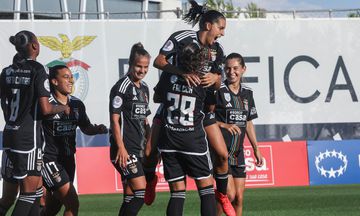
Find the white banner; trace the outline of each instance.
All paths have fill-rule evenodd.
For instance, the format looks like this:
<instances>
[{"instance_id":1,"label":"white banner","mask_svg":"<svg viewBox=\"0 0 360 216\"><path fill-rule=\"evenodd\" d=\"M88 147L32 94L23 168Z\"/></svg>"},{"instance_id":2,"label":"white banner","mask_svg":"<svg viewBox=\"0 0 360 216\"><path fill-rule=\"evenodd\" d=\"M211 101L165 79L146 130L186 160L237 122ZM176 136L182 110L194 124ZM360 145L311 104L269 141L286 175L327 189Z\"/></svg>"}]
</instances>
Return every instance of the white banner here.
<instances>
[{"instance_id":1,"label":"white banner","mask_svg":"<svg viewBox=\"0 0 360 216\"><path fill-rule=\"evenodd\" d=\"M225 37L219 39L226 53L237 52L246 57L248 85L254 90L255 100L259 115L256 124L286 124L360 122L359 102L360 90L360 62L357 58L360 54L360 42L357 37L360 33L359 19L341 19L309 20L228 20ZM0 44L0 64L1 68L10 64L16 51L7 38L24 29L32 31L38 36L42 37L41 50L38 61L44 64L64 62L71 66L76 80L74 95L84 100L90 120L95 123L103 123L109 125L108 100L110 89L119 78L119 74L126 72L126 64L132 44L141 41L152 56L152 60L156 57L160 48L173 31L191 28L181 20L113 20L111 21L1 21ZM151 66L145 80L151 89L157 84L159 71ZM83 39L87 40L88 44L82 47L75 47L75 43ZM151 103L151 110L154 115L157 106ZM4 124L3 119L0 119L0 129Z\"/></svg>"}]
</instances>

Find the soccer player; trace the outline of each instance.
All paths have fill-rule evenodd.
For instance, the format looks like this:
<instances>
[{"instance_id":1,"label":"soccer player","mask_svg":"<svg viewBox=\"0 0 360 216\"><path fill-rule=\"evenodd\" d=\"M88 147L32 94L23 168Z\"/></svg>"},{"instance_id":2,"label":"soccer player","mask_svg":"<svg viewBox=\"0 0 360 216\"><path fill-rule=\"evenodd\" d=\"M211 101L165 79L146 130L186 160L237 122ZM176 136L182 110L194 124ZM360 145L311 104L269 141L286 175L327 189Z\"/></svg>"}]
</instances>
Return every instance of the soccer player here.
<instances>
[{"instance_id":1,"label":"soccer player","mask_svg":"<svg viewBox=\"0 0 360 216\"><path fill-rule=\"evenodd\" d=\"M144 155L145 142L149 139L150 131L150 127L148 123L147 116L151 113L148 106L149 98L149 90L147 84L142 79L147 75L150 60L150 56L141 43L138 43L133 45L129 59L129 70L126 76L120 79L112 88L110 94L110 102L109 106L111 127L110 136L110 158L112 163L119 173L121 174L124 192L123 202L119 211L119 215L137 215L144 202L144 197L146 182L142 165L142 159Z\"/></svg>"},{"instance_id":2,"label":"soccer player","mask_svg":"<svg viewBox=\"0 0 360 216\"><path fill-rule=\"evenodd\" d=\"M246 133L252 146L256 160L256 166L262 166L263 162L263 158L257 144L256 136L254 126L252 120L258 117L253 97L253 91L240 82L246 70L246 68L243 57L237 53L232 53L226 57L225 68L226 79L216 94L217 105L216 103L216 117L217 123L220 127L228 149L229 155L229 179L227 193L228 196L234 205L237 216L242 216L242 211L243 195L245 187L246 168L244 159L243 144L245 135ZM218 207L218 215L221 215L222 209Z\"/></svg>"},{"instance_id":3,"label":"soccer player","mask_svg":"<svg viewBox=\"0 0 360 216\"><path fill-rule=\"evenodd\" d=\"M16 179L20 187L20 194L13 211L12 215L35 215L39 213L39 200L42 195L42 183L41 179L42 157L41 114L46 115L64 112L69 115L70 108L65 105L57 106L53 106L49 103L48 99L50 95L49 88L49 82L47 78L46 68L35 60L39 54L40 47L36 37L31 31L20 31L16 35L9 38L10 42L15 46L17 53L13 60L13 64L3 69L0 79L0 87L1 105L6 123L3 132L3 147L13 166L12 174L12 178ZM5 193L16 191L4 189ZM2 213L8 209L1 209ZM0 206L6 208L5 206Z\"/></svg>"},{"instance_id":4,"label":"soccer player","mask_svg":"<svg viewBox=\"0 0 360 216\"><path fill-rule=\"evenodd\" d=\"M206 216L215 215L216 211L215 202L215 194L213 186L213 180L211 176L211 171L212 167L209 150L203 125L204 114L202 110L205 103L206 89L201 86L188 86L186 81L182 76L166 73L161 78L155 89L154 101L160 100L163 105L162 113L160 113L162 125L158 143L158 147L163 161L165 177L169 184L171 195L167 208L167 215L182 215L185 198L186 183L185 182L187 175L195 180L201 201L201 214ZM191 73L196 73L200 68L203 61L203 53L198 43L193 43L185 46L179 56L182 57L178 60L182 63L180 68Z\"/></svg>"},{"instance_id":5,"label":"soccer player","mask_svg":"<svg viewBox=\"0 0 360 216\"><path fill-rule=\"evenodd\" d=\"M84 134L89 135L103 134L107 133L107 129L105 125L101 124L100 125L92 124L87 116L85 107L82 101L74 96L70 95L72 91L74 82L72 73L66 65L58 65L50 68L49 76L51 93L49 102L55 106L62 105L68 105L70 108L70 114L58 113L59 114L45 116L42 123L44 132L45 142L43 161L44 161L44 166L42 173L44 184L47 190L44 215L55 215L59 212L62 205L64 205L64 215L77 215L79 206L78 196L73 184L75 172L75 160L74 155L76 151L76 130L78 126Z\"/></svg>"},{"instance_id":6,"label":"soccer player","mask_svg":"<svg viewBox=\"0 0 360 216\"><path fill-rule=\"evenodd\" d=\"M154 62L155 67L164 71L164 75L167 73L175 74L184 78L189 86L195 86L211 87L217 89L220 87L221 81L222 66L225 58L222 46L216 40L224 35L226 24L226 17L221 13L214 10L207 10L202 6L198 5L195 0L190 1L192 7L189 12L184 19L194 25L199 21L199 31L187 30L179 31L172 34L162 47ZM215 102L212 104L209 103L205 109L206 117L203 123L211 147L216 154L214 165L214 175L217 187L216 196L223 208L226 215L235 215L235 212L226 194L227 183L228 179L228 156L225 143L214 117L213 111ZM179 59L179 53L186 45L194 42L197 41L205 51L205 59L201 69L204 74L201 78L198 74L188 73L180 69ZM160 127L153 123L152 136L156 137ZM211 97L214 102L214 89L209 88L206 97Z\"/></svg>"}]
</instances>

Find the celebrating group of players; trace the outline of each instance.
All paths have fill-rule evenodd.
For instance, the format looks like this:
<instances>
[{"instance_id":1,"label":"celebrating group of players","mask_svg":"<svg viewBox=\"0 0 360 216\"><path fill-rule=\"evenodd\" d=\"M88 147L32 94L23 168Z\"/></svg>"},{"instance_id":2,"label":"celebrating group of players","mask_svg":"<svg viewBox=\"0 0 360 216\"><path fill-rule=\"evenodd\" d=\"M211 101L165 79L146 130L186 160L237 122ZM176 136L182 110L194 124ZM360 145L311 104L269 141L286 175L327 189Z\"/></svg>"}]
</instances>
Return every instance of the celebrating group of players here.
<instances>
[{"instance_id":1,"label":"celebrating group of players","mask_svg":"<svg viewBox=\"0 0 360 216\"><path fill-rule=\"evenodd\" d=\"M258 148L252 119L257 117L252 90L241 84L241 78L246 69L244 60L240 54L232 53L225 58L222 46L215 40L224 35L226 20L223 14L214 10L207 10L192 0L190 12L185 16L185 20L194 25L199 22L199 31L189 30L174 32L165 43L154 61L154 67L163 70L159 81L154 90L154 102L160 104L150 129L147 117L150 113L148 105L149 101L149 88L143 80L148 71L150 63L150 56L141 43L134 44L131 50L127 75L119 80L111 89L109 106L110 118L110 160L121 175L124 191L123 201L118 215L137 215L144 203L151 205L155 198L155 190L157 179L155 168L161 157L163 162L165 178L169 184L171 194L166 211L167 215L183 215L186 187L186 176L193 178L197 186L201 202L201 215L242 215L242 202L246 176L243 149L243 142L246 133L253 148L257 166L262 166L263 160ZM79 202L76 191L72 183L74 179L75 165L74 161L76 128L89 135L108 133L106 126L91 124L86 114L84 103L70 95L74 84L71 72L66 66L60 65L50 68L49 72L35 59L39 54L39 44L34 34L28 31L22 31L9 38L17 51L12 65L2 70L0 82L1 105L6 123L3 134L3 146L2 175L4 179L3 196L0 202L0 215L4 215L14 202L18 191L21 191L12 215L56 215L64 204L64 215L78 215ZM43 195L43 184L47 190L45 206L40 212L40 199ZM215 178L216 190L212 187Z\"/></svg>"}]
</instances>

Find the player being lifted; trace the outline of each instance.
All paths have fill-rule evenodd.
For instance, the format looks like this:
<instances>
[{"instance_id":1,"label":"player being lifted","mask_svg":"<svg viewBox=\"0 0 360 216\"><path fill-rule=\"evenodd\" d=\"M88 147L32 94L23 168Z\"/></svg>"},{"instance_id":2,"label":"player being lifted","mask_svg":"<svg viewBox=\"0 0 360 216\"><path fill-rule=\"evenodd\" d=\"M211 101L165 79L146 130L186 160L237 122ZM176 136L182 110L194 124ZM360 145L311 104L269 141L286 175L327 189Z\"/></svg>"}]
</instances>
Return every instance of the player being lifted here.
<instances>
[{"instance_id":1,"label":"player being lifted","mask_svg":"<svg viewBox=\"0 0 360 216\"><path fill-rule=\"evenodd\" d=\"M105 125L101 125L91 124L86 112L85 106L81 100L71 95L74 82L72 72L64 65L58 65L50 68L49 79L50 83L51 95L48 101L55 106L62 105L68 105L70 108L70 114L59 113L54 115L45 116L43 122L43 126L45 141L44 154L43 158L44 162L44 166L42 173L44 185L47 189L45 211L45 215L56 215L60 210L62 205L64 205L64 215L77 215L79 206L78 196L73 184L75 172L75 160L74 155L76 151L76 131L78 126L84 134L90 135L103 134L107 133L107 129Z\"/></svg>"},{"instance_id":2,"label":"player being lifted","mask_svg":"<svg viewBox=\"0 0 360 216\"><path fill-rule=\"evenodd\" d=\"M12 172L6 174L5 182L15 178L14 184L9 183L4 190L6 198L11 201L6 203L12 205L12 197L16 197L18 184L20 187L20 194L13 211L12 215L35 215L39 214L39 200L42 195L41 166L42 166L42 141L41 114L46 115L54 114L62 112L69 114L70 108L66 105L54 106L50 104L48 100L50 95L49 88L49 83L45 67L36 61L40 51L40 47L36 37L32 32L26 31L20 31L14 36L10 36L10 42L15 46L17 53L14 58L13 64L2 70L0 81L1 106L3 111L6 124L3 133L3 147L10 160L8 164L12 163L13 169L7 169ZM1 214L7 211L10 206L2 206L0 208Z\"/></svg>"},{"instance_id":3,"label":"player being lifted","mask_svg":"<svg viewBox=\"0 0 360 216\"><path fill-rule=\"evenodd\" d=\"M197 4L196 1L190 0L192 6L189 12L184 19L193 25L199 22L199 31L187 30L174 32L164 44L154 62L155 67L164 71L163 76L168 73L177 75L185 79L186 83L190 86L198 86L209 87L206 97L213 101L210 105L210 102L205 109L206 117L203 123L205 128L206 133L212 149L216 155L214 163L214 175L217 187L216 194L217 199L221 204L226 215L235 215L235 212L226 194L227 183L228 179L228 156L226 146L220 130L217 124L213 113L215 101L214 94L214 89L220 88L221 80L222 66L225 59L223 49L216 40L224 35L226 24L226 19L223 14L215 10L206 10L206 8ZM185 71L181 69L179 52L187 45L196 41L203 48L205 57L203 66L201 70L204 74L203 76ZM152 127L153 144L155 146L160 127L155 121ZM151 190L147 190L145 194L154 194L155 188L155 183ZM151 204L154 196L149 198ZM155 154L153 149L151 156Z\"/></svg>"},{"instance_id":4,"label":"player being lifted","mask_svg":"<svg viewBox=\"0 0 360 216\"><path fill-rule=\"evenodd\" d=\"M127 75L119 80L112 88L110 94L110 102L109 106L111 127L110 136L110 155L111 161L116 169L121 174L124 191L124 195L123 202L119 211L119 215L137 215L144 202L144 197L146 182L142 165L142 160L144 153L145 144L150 134L150 127L148 123L147 116L151 113L148 107L149 93L147 85L141 80L147 75L150 59L150 55L144 48L140 42L133 45L129 59L129 70Z\"/></svg>"}]
</instances>

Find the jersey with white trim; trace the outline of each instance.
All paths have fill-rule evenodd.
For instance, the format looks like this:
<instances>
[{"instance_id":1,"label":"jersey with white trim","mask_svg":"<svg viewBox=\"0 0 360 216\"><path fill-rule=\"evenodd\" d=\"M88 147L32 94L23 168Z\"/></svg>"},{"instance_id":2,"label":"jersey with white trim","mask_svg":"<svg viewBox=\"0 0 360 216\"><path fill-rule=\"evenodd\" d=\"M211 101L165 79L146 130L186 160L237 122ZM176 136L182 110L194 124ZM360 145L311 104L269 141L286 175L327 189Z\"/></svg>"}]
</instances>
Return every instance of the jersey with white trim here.
<instances>
[{"instance_id":1,"label":"jersey with white trim","mask_svg":"<svg viewBox=\"0 0 360 216\"><path fill-rule=\"evenodd\" d=\"M46 155L57 156L70 156L76 153L76 133L77 127L81 127L85 128L91 125L91 123L87 115L85 106L81 100L73 96L68 96L68 103L67 103L70 108L70 113L71 114L67 115L63 112L57 114L44 117L42 124L44 133L45 141L44 152ZM48 101L53 105L62 105L52 94Z\"/></svg>"},{"instance_id":2,"label":"jersey with white trim","mask_svg":"<svg viewBox=\"0 0 360 216\"><path fill-rule=\"evenodd\" d=\"M16 143L4 143L3 147L21 151L27 151L34 148L35 135L38 138L41 125L40 118L41 116L38 107L38 100L42 97L50 97L48 77L46 71L48 70L44 66L36 61L22 58L16 55L13 60L13 64L3 69L0 76L1 105L6 123L4 131L14 131L8 134L17 134L22 136L16 138Z\"/></svg>"},{"instance_id":3,"label":"jersey with white trim","mask_svg":"<svg viewBox=\"0 0 360 216\"><path fill-rule=\"evenodd\" d=\"M145 146L146 140L145 118L151 113L148 106L149 98L149 90L147 84L141 80L140 87L137 87L131 80L129 76L125 76L118 81L112 88L110 94L110 101L109 108L110 114L119 114L120 118L119 122L121 129L121 134L123 138L123 141L128 154L134 154L138 157L143 156L142 152L143 152ZM110 132L110 139L111 145L117 149L117 146L114 139L112 139L112 132Z\"/></svg>"},{"instance_id":4,"label":"jersey with white trim","mask_svg":"<svg viewBox=\"0 0 360 216\"><path fill-rule=\"evenodd\" d=\"M198 37L198 32L191 30L183 30L174 33L169 37L167 41L160 50L160 54L165 55L167 60L173 64L171 65L178 66L179 59L177 59L179 54L183 49L187 45L195 42L196 43L201 44L201 43ZM201 70L201 71L205 73L209 72L221 74L223 70L223 66L225 58L224 52L222 46L218 42L214 42L211 46L202 46L203 49L205 49L205 61Z\"/></svg>"},{"instance_id":5,"label":"jersey with white trim","mask_svg":"<svg viewBox=\"0 0 360 216\"><path fill-rule=\"evenodd\" d=\"M202 154L206 153L208 149L207 145L206 136L203 126L204 113L202 112L205 100L206 90L200 86L196 87L187 85L186 81L180 76L165 73L160 79L160 80L155 91L159 96L163 102L163 106L161 114L161 119L164 128L161 132L159 143L159 148L161 152L179 152L187 154Z\"/></svg>"},{"instance_id":6,"label":"jersey with white trim","mask_svg":"<svg viewBox=\"0 0 360 216\"><path fill-rule=\"evenodd\" d=\"M248 87L241 85L240 90L237 94L234 93L229 89L227 80L225 80L216 94L216 98L217 102L215 112L217 121L220 121L229 124L236 124L241 130L241 134L237 135L232 135L225 129L221 129L228 149L229 155L229 163L232 165L238 165L239 155L243 150L243 143L246 131L247 122L257 118L257 112L254 101L253 96L253 91Z\"/></svg>"}]
</instances>

